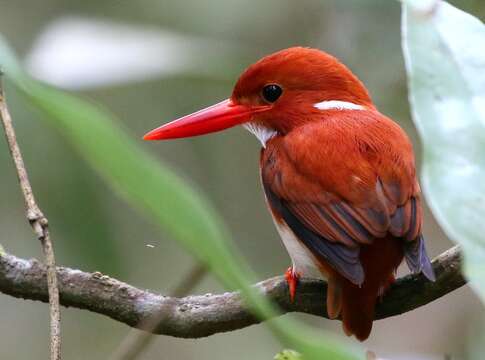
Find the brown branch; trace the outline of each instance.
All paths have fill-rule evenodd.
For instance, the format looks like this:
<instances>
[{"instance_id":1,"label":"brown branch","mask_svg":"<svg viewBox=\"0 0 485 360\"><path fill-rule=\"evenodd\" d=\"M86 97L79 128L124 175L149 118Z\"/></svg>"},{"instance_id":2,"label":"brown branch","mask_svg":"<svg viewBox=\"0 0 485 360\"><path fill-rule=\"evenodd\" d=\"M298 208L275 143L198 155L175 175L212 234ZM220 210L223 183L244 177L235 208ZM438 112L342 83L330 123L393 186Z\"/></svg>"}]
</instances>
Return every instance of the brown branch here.
<instances>
[{"instance_id":1,"label":"brown branch","mask_svg":"<svg viewBox=\"0 0 485 360\"><path fill-rule=\"evenodd\" d=\"M155 314L162 314L162 320L154 333L183 338L198 338L246 327L261 322L247 310L239 293L235 292L216 295L187 296L182 298L168 297L142 290L99 273L88 273L67 268L59 267L57 271L61 304L91 311L108 316L133 327L138 327ZM421 275L408 275L398 280L390 289L376 309L376 319L381 319L401 314L427 304L464 285L466 281L461 273L461 257L459 249L457 245L437 257L432 263L437 279L433 284ZM35 300L48 301L45 266L35 260L24 260L11 255L0 256L0 291L16 297ZM298 289L295 304L290 303L285 279L281 275L256 284L255 288L276 303L281 308L281 313L300 312L326 317L326 284L322 281L302 279Z\"/></svg>"},{"instance_id":2,"label":"brown branch","mask_svg":"<svg viewBox=\"0 0 485 360\"><path fill-rule=\"evenodd\" d=\"M144 331L131 330L123 340L118 348L109 359L114 360L135 360L150 344L154 338L154 330L160 326L165 316L162 309L143 321L143 323L138 326L146 330ZM190 268L189 272L184 276L180 282L171 293L171 296L176 297L181 297L190 293L200 282L208 272L206 266L199 262Z\"/></svg>"},{"instance_id":3,"label":"brown branch","mask_svg":"<svg viewBox=\"0 0 485 360\"><path fill-rule=\"evenodd\" d=\"M60 331L60 321L59 294L57 284L55 261L54 253L48 227L48 221L36 203L25 166L17 141L11 117L6 102L1 80L2 74L0 70L0 116L4 129L10 152L17 172L18 178L25 202L27 214L27 218L41 244L47 266L47 278L50 309L50 336L51 360L61 360L60 348L61 344Z\"/></svg>"}]
</instances>

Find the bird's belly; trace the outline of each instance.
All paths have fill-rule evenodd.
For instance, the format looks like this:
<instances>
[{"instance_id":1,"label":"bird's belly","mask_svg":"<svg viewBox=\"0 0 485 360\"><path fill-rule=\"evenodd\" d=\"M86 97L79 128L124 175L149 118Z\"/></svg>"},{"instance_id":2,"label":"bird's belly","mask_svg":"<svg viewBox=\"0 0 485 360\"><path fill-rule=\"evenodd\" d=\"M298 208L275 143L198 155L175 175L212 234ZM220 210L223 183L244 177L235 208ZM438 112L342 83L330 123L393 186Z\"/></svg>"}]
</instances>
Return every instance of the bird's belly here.
<instances>
[{"instance_id":1,"label":"bird's belly","mask_svg":"<svg viewBox=\"0 0 485 360\"><path fill-rule=\"evenodd\" d=\"M293 269L303 277L306 277L320 279L326 279L324 275L319 269L317 261L313 255L297 238L284 221L278 221L273 218L275 225L291 259L293 264Z\"/></svg>"}]
</instances>

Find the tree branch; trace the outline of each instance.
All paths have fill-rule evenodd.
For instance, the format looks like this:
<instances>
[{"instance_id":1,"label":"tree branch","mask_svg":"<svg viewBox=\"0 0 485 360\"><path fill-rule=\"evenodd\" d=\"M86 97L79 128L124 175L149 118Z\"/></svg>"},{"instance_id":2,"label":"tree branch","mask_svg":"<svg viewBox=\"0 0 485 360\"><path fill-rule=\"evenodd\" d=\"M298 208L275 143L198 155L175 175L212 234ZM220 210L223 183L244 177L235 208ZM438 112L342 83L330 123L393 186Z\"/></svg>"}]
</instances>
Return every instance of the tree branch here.
<instances>
[{"instance_id":1,"label":"tree branch","mask_svg":"<svg viewBox=\"0 0 485 360\"><path fill-rule=\"evenodd\" d=\"M237 292L214 295L187 296L182 298L168 297L142 290L99 273L88 273L58 266L57 271L61 304L91 311L108 316L133 327L138 327L155 314L162 315L162 320L154 333L183 338L198 338L246 327L261 322L247 310L239 293ZM464 285L466 281L461 273L461 257L459 248L455 246L437 257L432 263L437 277L436 282L430 282L421 275L407 275L393 284L376 309L376 319L381 319L401 314L427 304ZM24 260L11 255L2 255L0 259L0 291L15 297L47 302L46 267L36 260ZM290 303L286 282L283 277L279 276L261 282L255 285L257 289L276 303L281 309L281 313L300 312L326 317L326 285L323 281L303 279L299 284L295 304Z\"/></svg>"},{"instance_id":2,"label":"tree branch","mask_svg":"<svg viewBox=\"0 0 485 360\"><path fill-rule=\"evenodd\" d=\"M17 142L12 120L7 106L2 84L2 74L0 69L0 118L3 125L11 156L15 166L19 182L24 199L27 213L27 219L41 244L47 266L47 278L50 309L50 344L51 360L61 360L60 316L59 295L57 284L55 260L54 252L49 232L48 221L40 209L35 200L21 152Z\"/></svg>"},{"instance_id":3,"label":"tree branch","mask_svg":"<svg viewBox=\"0 0 485 360\"><path fill-rule=\"evenodd\" d=\"M145 330L145 331L132 330L123 340L117 350L110 356L110 360L134 360L148 347L155 337L154 330L158 328L165 317L164 315L163 308L148 318L143 320L143 324L137 325ZM190 293L208 273L207 267L201 263L197 262L182 279L180 283L171 292L171 296L176 297L181 297Z\"/></svg>"}]
</instances>

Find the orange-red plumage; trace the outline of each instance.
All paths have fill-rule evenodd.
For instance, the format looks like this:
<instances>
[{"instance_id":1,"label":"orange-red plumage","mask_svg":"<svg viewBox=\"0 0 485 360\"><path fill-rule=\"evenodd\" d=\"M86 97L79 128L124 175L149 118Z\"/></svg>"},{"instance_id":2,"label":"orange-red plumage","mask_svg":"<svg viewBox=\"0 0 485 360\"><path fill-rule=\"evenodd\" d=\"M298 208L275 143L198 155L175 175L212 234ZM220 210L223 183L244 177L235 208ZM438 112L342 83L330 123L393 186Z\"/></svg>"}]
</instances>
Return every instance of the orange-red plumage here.
<instances>
[{"instance_id":1,"label":"orange-red plumage","mask_svg":"<svg viewBox=\"0 0 485 360\"><path fill-rule=\"evenodd\" d=\"M422 272L430 279L435 278L421 236L422 216L419 185L416 178L413 149L409 140L401 128L391 120L378 112L364 86L346 67L333 57L318 50L292 47L262 59L243 73L235 86L231 100L157 129L146 136L150 139L171 138L210 132L242 123L260 139L263 145L260 161L262 181L268 204L279 232L293 262L292 270L286 273L292 298L298 276L323 276L328 280L327 309L330 318L341 317L345 332L364 341L371 332L376 300L394 279L395 270L405 257L412 272Z\"/></svg>"},{"instance_id":2,"label":"orange-red plumage","mask_svg":"<svg viewBox=\"0 0 485 360\"><path fill-rule=\"evenodd\" d=\"M347 331L362 340L368 337L372 324L374 307L378 294L387 285L404 256L404 239L398 238L409 236L415 241L421 227L421 215L416 211L398 211L397 208L410 208L413 202L419 207L419 187L416 180L411 144L400 128L375 110L337 110L324 112L316 119L291 131L285 136L275 137L267 142L261 156L262 178L273 214L277 222L289 222L281 213L282 207L294 215L299 223L292 227L304 226L317 235L312 241L326 241L343 245L355 251L355 256L339 264L336 258L329 264L324 254L316 255L317 260L326 277L332 280L329 284L329 293L339 295L330 297L327 306L334 317L338 316L341 308L343 322ZM359 261L365 278L360 280ZM306 237L300 234L299 239ZM318 249L312 251L318 254Z\"/></svg>"}]
</instances>

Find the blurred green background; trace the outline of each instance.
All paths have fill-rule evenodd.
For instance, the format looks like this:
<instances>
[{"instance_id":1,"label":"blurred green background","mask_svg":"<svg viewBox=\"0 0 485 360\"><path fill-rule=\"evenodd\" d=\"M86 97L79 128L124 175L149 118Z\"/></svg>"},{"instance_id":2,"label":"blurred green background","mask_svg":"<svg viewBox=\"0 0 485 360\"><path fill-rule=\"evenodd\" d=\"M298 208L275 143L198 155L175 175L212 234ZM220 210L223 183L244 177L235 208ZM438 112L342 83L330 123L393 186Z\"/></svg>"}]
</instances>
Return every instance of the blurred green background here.
<instances>
[{"instance_id":1,"label":"blurred green background","mask_svg":"<svg viewBox=\"0 0 485 360\"><path fill-rule=\"evenodd\" d=\"M0 0L0 30L36 75L77 92L114 112L134 137L140 138L145 132L162 123L228 97L240 71L263 55L294 45L318 47L335 55L350 67L366 84L380 110L400 123L415 141L416 134L410 119L400 41L400 4L396 1L360 0L276 0L256 1L144 0L134 1ZM37 199L50 221L58 264L90 271L100 271L137 286L167 293L174 288L194 262L167 236L160 236L159 231L121 200L93 173L56 132L38 119L42 115L32 108L10 88L8 99ZM164 160L211 198L229 225L239 247L262 279L282 273L290 263L266 210L258 178L259 142L241 128L200 138L142 145ZM389 359L443 359L446 353L454 359L466 358L465 334L473 329L473 319L484 310L470 290L466 286L442 299L403 316L376 322L371 336L364 346ZM142 359L270 359L282 348L263 325L195 341L160 337L143 353ZM14 299L0 294L2 317L0 324L0 359L46 358L48 354L48 313L46 304ZM63 309L63 351L66 359L107 359L130 329L105 317L74 309ZM0 165L2 169L0 193L0 244L16 256L41 258L40 249L24 219L23 203L5 142L1 136ZM451 246L427 210L424 229L430 253L434 256ZM482 0L450 2L484 20L485 4ZM299 314L293 316L340 333L340 323ZM209 275L194 291L198 293L224 291ZM59 60L65 52L65 43L70 44L68 62ZM176 45L160 45L169 36ZM56 31L45 35L53 22L57 24ZM104 61L114 65L100 69ZM100 41L110 38L112 46Z\"/></svg>"}]
</instances>

